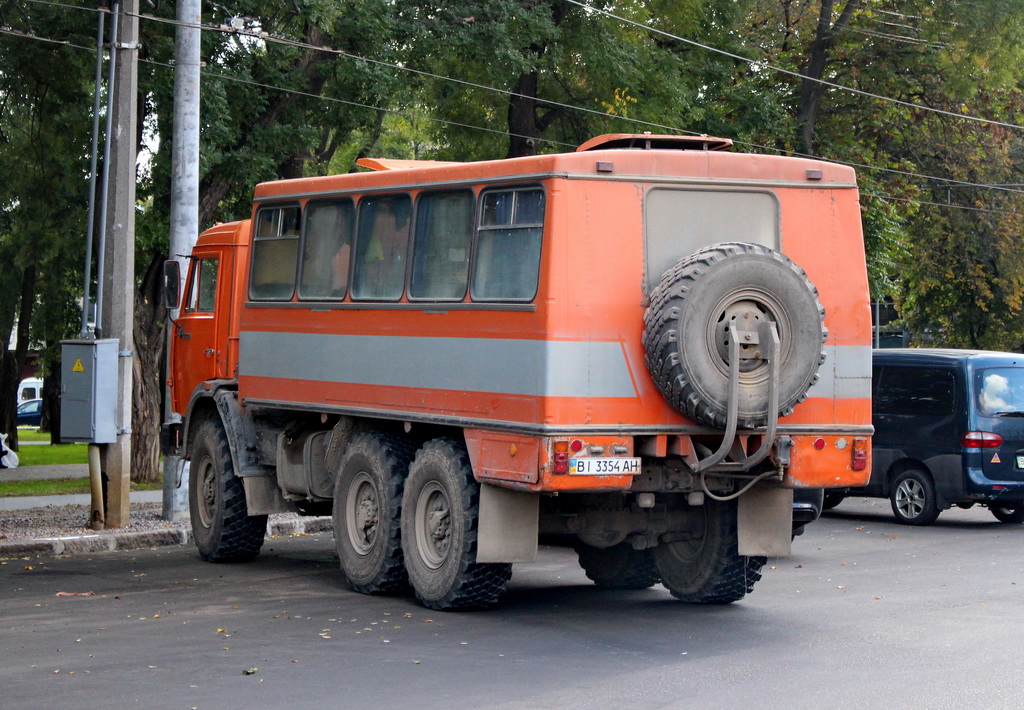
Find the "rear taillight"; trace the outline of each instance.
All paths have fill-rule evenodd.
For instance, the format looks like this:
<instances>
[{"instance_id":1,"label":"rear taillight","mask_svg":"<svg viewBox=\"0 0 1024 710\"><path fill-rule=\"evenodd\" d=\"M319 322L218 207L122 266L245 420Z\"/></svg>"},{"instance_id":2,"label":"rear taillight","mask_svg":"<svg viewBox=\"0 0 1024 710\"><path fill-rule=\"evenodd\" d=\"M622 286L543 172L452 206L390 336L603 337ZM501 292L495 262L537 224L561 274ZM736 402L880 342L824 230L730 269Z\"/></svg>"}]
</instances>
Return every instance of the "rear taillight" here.
<instances>
[{"instance_id":1,"label":"rear taillight","mask_svg":"<svg viewBox=\"0 0 1024 710\"><path fill-rule=\"evenodd\" d=\"M562 440L557 440L554 444L555 454L554 452L553 472L563 474L568 473L569 467L569 455L568 450L569 446L569 442Z\"/></svg>"},{"instance_id":2,"label":"rear taillight","mask_svg":"<svg viewBox=\"0 0 1024 710\"><path fill-rule=\"evenodd\" d=\"M964 434L962 438L962 446L966 448L998 448L1003 443L1003 439L1000 435L989 432L984 432L972 431Z\"/></svg>"},{"instance_id":3,"label":"rear taillight","mask_svg":"<svg viewBox=\"0 0 1024 710\"><path fill-rule=\"evenodd\" d=\"M852 466L852 470L865 470L867 466L868 454L868 442L867 438L861 437L854 438Z\"/></svg>"}]
</instances>

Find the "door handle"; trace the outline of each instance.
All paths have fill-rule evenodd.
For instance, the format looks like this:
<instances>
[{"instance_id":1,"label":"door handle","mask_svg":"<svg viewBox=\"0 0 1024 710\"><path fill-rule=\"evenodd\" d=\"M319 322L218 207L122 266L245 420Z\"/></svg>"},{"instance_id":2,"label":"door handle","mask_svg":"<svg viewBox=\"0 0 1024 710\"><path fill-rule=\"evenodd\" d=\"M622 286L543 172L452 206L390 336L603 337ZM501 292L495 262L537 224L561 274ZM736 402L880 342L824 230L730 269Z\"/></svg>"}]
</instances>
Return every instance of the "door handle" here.
<instances>
[{"instance_id":1,"label":"door handle","mask_svg":"<svg viewBox=\"0 0 1024 710\"><path fill-rule=\"evenodd\" d=\"M210 356L214 354L216 350L212 349L207 349L203 351L204 354Z\"/></svg>"}]
</instances>

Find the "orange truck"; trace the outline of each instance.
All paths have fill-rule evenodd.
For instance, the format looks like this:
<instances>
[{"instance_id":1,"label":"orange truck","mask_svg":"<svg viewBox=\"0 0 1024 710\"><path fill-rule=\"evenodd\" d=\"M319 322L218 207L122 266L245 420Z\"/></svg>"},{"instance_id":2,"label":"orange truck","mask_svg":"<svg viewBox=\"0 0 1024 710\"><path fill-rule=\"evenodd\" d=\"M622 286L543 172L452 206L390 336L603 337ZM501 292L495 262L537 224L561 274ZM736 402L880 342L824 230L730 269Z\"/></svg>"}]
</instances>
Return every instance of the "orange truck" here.
<instances>
[{"instance_id":1,"label":"orange truck","mask_svg":"<svg viewBox=\"0 0 1024 710\"><path fill-rule=\"evenodd\" d=\"M870 466L870 311L858 197L853 169L823 161L732 152L730 140L701 136L607 135L590 140L574 152L474 163L362 160L368 172L261 183L255 190L252 218L204 231L192 252L171 346L169 381L176 420L165 425L167 448L189 462L190 515L198 549L206 561L238 561L256 557L271 513L331 514L340 565L354 590L371 594L411 588L422 604L437 609L484 607L500 599L515 563L534 561L540 540L572 543L589 578L607 588L644 588L660 582L681 601L722 604L750 593L768 556L789 555L794 491L866 484ZM168 262L168 303L179 303L177 263Z\"/></svg>"}]
</instances>

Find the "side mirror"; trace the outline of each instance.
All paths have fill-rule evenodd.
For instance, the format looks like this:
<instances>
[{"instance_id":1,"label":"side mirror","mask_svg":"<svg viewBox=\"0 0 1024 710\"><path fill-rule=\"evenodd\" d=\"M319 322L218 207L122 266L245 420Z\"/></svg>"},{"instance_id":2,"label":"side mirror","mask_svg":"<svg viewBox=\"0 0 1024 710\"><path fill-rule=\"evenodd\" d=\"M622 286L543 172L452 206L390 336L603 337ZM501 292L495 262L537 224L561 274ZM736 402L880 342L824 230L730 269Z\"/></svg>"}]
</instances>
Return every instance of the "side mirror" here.
<instances>
[{"instance_id":1,"label":"side mirror","mask_svg":"<svg viewBox=\"0 0 1024 710\"><path fill-rule=\"evenodd\" d=\"M180 299L180 266L179 262L172 260L164 261L163 274L163 297L164 305L167 309L172 310L178 308Z\"/></svg>"}]
</instances>

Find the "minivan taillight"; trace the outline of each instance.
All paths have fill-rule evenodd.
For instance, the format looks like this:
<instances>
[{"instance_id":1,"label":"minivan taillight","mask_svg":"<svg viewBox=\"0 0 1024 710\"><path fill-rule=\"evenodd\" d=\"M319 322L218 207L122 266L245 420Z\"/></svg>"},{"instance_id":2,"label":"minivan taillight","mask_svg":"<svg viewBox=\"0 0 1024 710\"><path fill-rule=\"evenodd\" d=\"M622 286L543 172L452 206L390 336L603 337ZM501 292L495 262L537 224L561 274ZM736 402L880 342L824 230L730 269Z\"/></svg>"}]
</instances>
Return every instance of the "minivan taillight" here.
<instances>
[{"instance_id":1,"label":"minivan taillight","mask_svg":"<svg viewBox=\"0 0 1024 710\"><path fill-rule=\"evenodd\" d=\"M984 432L972 431L964 434L962 438L962 445L966 448L998 448L1003 442L1002 436L989 432Z\"/></svg>"}]
</instances>

